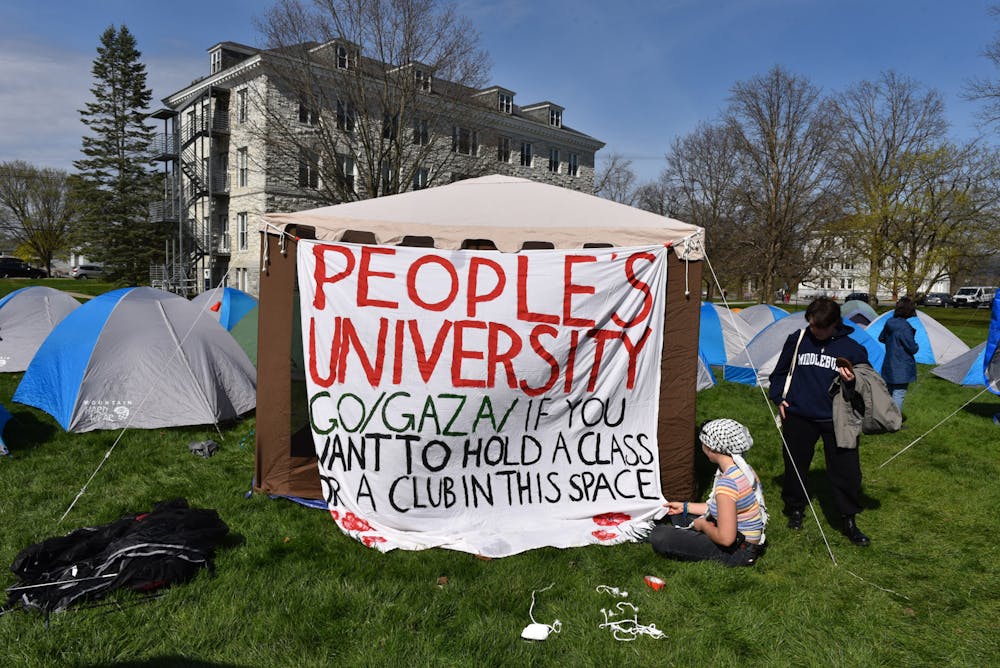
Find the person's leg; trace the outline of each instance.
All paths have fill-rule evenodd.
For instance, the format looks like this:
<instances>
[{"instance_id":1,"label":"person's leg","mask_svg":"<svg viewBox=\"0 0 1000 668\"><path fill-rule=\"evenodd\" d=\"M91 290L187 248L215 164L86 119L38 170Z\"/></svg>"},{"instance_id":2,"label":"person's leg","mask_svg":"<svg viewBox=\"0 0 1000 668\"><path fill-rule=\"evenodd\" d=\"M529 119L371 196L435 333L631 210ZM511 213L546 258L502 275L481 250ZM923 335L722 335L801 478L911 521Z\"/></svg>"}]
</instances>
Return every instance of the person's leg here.
<instances>
[{"instance_id":1,"label":"person's leg","mask_svg":"<svg viewBox=\"0 0 1000 668\"><path fill-rule=\"evenodd\" d=\"M703 533L666 524L655 526L648 539L656 553L662 556L683 561L695 561L714 560L729 566L745 566L753 564L759 555L755 549L747 545L735 548L723 548L714 543L708 536Z\"/></svg>"},{"instance_id":2,"label":"person's leg","mask_svg":"<svg viewBox=\"0 0 1000 668\"><path fill-rule=\"evenodd\" d=\"M870 539L857 527L855 515L862 510L860 502L862 476L858 448L837 448L835 435L831 424L829 431L823 430L824 453L835 505L842 518L841 532L851 540L855 545L866 546L870 545Z\"/></svg>"},{"instance_id":3,"label":"person's leg","mask_svg":"<svg viewBox=\"0 0 1000 668\"><path fill-rule=\"evenodd\" d=\"M814 422L789 414L783 424L784 439L787 446L782 448L784 466L782 494L786 512L801 511L808 505L808 473L814 453L816 440L819 436L819 430Z\"/></svg>"},{"instance_id":4,"label":"person's leg","mask_svg":"<svg viewBox=\"0 0 1000 668\"><path fill-rule=\"evenodd\" d=\"M904 399L908 388L908 384L888 384L888 388L891 394L892 399L902 413Z\"/></svg>"}]
</instances>

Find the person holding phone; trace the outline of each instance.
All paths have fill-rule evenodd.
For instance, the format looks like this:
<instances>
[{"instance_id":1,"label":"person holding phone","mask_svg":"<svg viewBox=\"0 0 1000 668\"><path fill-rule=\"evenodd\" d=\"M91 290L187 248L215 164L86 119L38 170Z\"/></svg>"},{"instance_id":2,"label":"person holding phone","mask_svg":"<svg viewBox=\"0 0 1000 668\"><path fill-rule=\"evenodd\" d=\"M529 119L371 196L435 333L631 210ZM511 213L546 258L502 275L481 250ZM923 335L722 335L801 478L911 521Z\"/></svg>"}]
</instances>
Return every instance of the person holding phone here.
<instances>
[{"instance_id":1,"label":"person holding phone","mask_svg":"<svg viewBox=\"0 0 1000 668\"><path fill-rule=\"evenodd\" d=\"M855 380L853 365L869 363L866 348L848 336L854 329L842 322L839 304L831 298L820 297L810 303L804 314L808 325L804 332L797 331L788 337L770 378L769 396L778 406L786 446L783 450L784 469L782 495L790 529L801 530L808 499L808 474L817 441L822 439L827 472L834 503L842 518L841 532L855 545L868 546L871 540L857 527L856 516L862 509L860 501L862 477L858 448L838 447L834 430L832 382L839 376L847 392L853 391Z\"/></svg>"}]
</instances>

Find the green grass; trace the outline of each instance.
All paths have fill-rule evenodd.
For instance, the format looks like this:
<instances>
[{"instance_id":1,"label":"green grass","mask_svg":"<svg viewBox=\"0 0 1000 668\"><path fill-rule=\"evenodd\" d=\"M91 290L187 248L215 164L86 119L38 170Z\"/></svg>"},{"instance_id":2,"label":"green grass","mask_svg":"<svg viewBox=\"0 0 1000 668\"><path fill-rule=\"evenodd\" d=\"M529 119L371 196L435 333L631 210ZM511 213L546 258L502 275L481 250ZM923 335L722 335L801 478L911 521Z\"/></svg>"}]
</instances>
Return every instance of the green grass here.
<instances>
[{"instance_id":1,"label":"green grass","mask_svg":"<svg viewBox=\"0 0 1000 668\"><path fill-rule=\"evenodd\" d=\"M50 617L19 611L0 617L0 655L8 666L206 665L217 666L449 666L536 665L581 666L735 666L739 665L838 666L995 665L1000 659L1000 553L995 533L1000 496L1000 429L990 419L1000 408L1000 398L983 393L885 467L878 466L977 395L978 390L949 384L922 369L906 400L907 430L861 441L866 507L858 522L874 541L869 549L854 548L833 528L820 455L812 465L821 524L809 517L802 533L787 531L779 510L780 442L759 389L725 383L699 394L698 418L735 417L749 425L757 443L748 456L762 477L772 515L768 552L754 568L734 570L707 563L679 563L657 558L646 544L539 550L495 561L444 550L380 554L340 534L327 513L256 495L247 498L253 463L252 416L225 428L221 437L214 429L128 430L64 522L58 520L120 434L114 433L66 434L45 414L10 401L21 374L0 374L0 400L16 417L3 434L14 454L0 460L0 563L10 564L21 549L41 539L150 508L155 501L183 495L193 506L215 508L244 543L218 551L215 570L151 599L124 591L105 605L75 609ZM615 599L594 590L600 583L627 589L642 623L655 624L670 637L622 643L597 626ZM933 310L970 344L985 338L985 312ZM561 619L563 631L540 644L520 640L534 589L555 586L536 596L535 619L547 623ZM220 442L221 450L209 460L189 454L188 443L211 438ZM667 586L657 593L642 585L645 574L662 576ZM698 478L703 489L711 477L702 457ZM820 526L837 560L830 560ZM14 584L8 572L0 585Z\"/></svg>"}]
</instances>

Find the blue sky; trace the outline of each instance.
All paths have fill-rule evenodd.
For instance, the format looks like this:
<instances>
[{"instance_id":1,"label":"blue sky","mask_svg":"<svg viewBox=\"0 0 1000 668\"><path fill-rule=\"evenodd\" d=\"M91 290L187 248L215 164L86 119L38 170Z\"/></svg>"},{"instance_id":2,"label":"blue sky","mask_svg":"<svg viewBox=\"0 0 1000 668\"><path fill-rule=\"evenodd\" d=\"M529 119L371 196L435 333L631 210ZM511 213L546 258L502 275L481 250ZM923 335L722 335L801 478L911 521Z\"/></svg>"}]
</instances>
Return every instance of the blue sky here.
<instances>
[{"instance_id":1,"label":"blue sky","mask_svg":"<svg viewBox=\"0 0 1000 668\"><path fill-rule=\"evenodd\" d=\"M643 180L653 179L664 166L663 156L672 140L719 114L734 83L765 73L777 63L830 93L892 69L942 93L955 140L977 137L976 104L961 99L961 90L972 77L1000 77L998 70L981 54L1000 29L1000 21L987 13L996 0L534 0L458 0L459 7L475 24L493 61L492 82L514 90L519 104L548 100L566 107L564 122L607 143L597 157L615 152L628 157ZM208 72L207 48L220 41L259 43L253 20L272 3L268 0L6 0L0 6L0 161L15 159L66 169L78 158L82 128L77 111L89 99L90 71L100 33L111 24L126 24L137 38L156 101ZM1000 143L1000 135L995 129L986 135L990 143Z\"/></svg>"}]
</instances>

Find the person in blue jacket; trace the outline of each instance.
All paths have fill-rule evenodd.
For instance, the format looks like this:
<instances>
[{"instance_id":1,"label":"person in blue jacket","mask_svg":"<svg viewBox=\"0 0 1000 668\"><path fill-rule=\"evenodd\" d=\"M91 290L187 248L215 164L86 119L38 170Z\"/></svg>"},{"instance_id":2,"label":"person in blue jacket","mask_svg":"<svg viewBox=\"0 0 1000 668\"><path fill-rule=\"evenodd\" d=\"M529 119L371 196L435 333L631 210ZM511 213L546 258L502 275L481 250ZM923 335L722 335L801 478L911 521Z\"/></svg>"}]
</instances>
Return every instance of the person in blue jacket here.
<instances>
[{"instance_id":1,"label":"person in blue jacket","mask_svg":"<svg viewBox=\"0 0 1000 668\"><path fill-rule=\"evenodd\" d=\"M886 354L881 372L894 401L902 413L904 400L909 384L916 381L916 369L915 356L919 348L915 338L915 328L908 322L908 318L915 317L916 313L913 301L907 297L903 297L898 300L892 317L887 320L883 329L879 336L879 341L885 344Z\"/></svg>"},{"instance_id":2,"label":"person in blue jacket","mask_svg":"<svg viewBox=\"0 0 1000 668\"><path fill-rule=\"evenodd\" d=\"M838 374L849 392L854 388L853 364L869 364L866 348L848 336L854 329L843 323L839 305L832 298L820 297L810 303L804 314L808 325L803 333L795 332L787 339L770 378L769 397L778 405L786 446L783 450L784 469L782 492L789 529L801 530L808 499L808 473L818 440L822 439L828 477L835 505L842 517L841 531L854 545L867 546L871 541L856 525L856 516L862 509L860 501L862 476L858 448L837 448L833 423L831 385ZM837 365L838 358L850 365ZM785 385L790 373L791 379L786 392Z\"/></svg>"}]
</instances>

